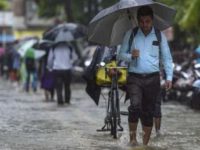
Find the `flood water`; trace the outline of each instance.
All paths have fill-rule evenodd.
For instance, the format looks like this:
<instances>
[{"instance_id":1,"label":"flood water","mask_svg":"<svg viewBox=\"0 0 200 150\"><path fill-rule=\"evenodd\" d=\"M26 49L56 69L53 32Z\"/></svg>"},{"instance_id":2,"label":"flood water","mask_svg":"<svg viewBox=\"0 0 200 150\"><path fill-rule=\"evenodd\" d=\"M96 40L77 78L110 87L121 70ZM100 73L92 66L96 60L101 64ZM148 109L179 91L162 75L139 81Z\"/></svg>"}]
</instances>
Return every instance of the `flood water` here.
<instances>
[{"instance_id":1,"label":"flood water","mask_svg":"<svg viewBox=\"0 0 200 150\"><path fill-rule=\"evenodd\" d=\"M67 105L60 107L57 106L56 102L45 102L43 93L40 89L36 94L31 92L27 93L23 92L19 87L14 86L8 82L0 80L0 150L77 150L81 149L88 150L200 150L200 112L197 112L185 106L175 103L164 103L162 106L163 117L162 122L162 134L159 138L155 136L155 131L153 131L150 142L148 147L143 147L141 146L133 148L127 146L128 140L129 139L128 132L127 116L122 116L122 126L124 127L124 131L120 133L117 140L113 139L108 132L102 133L96 132L96 130L101 128L104 124L104 119L106 111L106 102L102 97L98 108L94 103L87 95L84 89L86 85L78 84L72 85L72 96L71 105ZM127 110L128 104L124 104L122 98L121 103L122 110ZM138 138L140 144L141 142L141 127L139 126L139 130Z\"/></svg>"}]
</instances>

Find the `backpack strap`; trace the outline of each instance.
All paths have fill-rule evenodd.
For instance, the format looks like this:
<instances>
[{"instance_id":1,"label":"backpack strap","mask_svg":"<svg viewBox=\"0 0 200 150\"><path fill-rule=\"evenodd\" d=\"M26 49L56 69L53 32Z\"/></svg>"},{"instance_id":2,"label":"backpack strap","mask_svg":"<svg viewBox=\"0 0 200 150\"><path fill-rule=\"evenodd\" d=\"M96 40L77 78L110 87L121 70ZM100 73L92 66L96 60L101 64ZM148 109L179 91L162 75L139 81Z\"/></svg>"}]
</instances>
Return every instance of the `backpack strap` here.
<instances>
[{"instance_id":1,"label":"backpack strap","mask_svg":"<svg viewBox=\"0 0 200 150\"><path fill-rule=\"evenodd\" d=\"M159 46L158 44L159 50L159 66L161 70L163 68L163 64L160 62L162 62L161 59L161 46L162 38L161 31L159 29L155 28L154 27L155 31L155 34L158 41Z\"/></svg>"},{"instance_id":2,"label":"backpack strap","mask_svg":"<svg viewBox=\"0 0 200 150\"><path fill-rule=\"evenodd\" d=\"M73 55L72 57L73 49L71 45L68 45L68 46L70 50L70 59L72 59Z\"/></svg>"},{"instance_id":3,"label":"backpack strap","mask_svg":"<svg viewBox=\"0 0 200 150\"><path fill-rule=\"evenodd\" d=\"M159 29L155 28L155 33L158 41L161 43L162 39L161 32Z\"/></svg>"},{"instance_id":4,"label":"backpack strap","mask_svg":"<svg viewBox=\"0 0 200 150\"><path fill-rule=\"evenodd\" d=\"M140 28L136 27L133 29L132 30L129 40L129 41L128 45L129 43L128 47L128 51L126 52L130 53L133 39L136 35L138 31L138 29Z\"/></svg>"},{"instance_id":5,"label":"backpack strap","mask_svg":"<svg viewBox=\"0 0 200 150\"><path fill-rule=\"evenodd\" d=\"M128 45L128 49L127 53L130 53L133 40L137 33L139 28L138 27L134 27L136 28L133 28L129 39ZM129 67L129 64L128 65Z\"/></svg>"},{"instance_id":6,"label":"backpack strap","mask_svg":"<svg viewBox=\"0 0 200 150\"><path fill-rule=\"evenodd\" d=\"M162 40L161 31L159 29L155 28L154 27L155 31L155 34L157 39L159 43L158 47L159 45L159 53L161 53L161 44Z\"/></svg>"}]
</instances>

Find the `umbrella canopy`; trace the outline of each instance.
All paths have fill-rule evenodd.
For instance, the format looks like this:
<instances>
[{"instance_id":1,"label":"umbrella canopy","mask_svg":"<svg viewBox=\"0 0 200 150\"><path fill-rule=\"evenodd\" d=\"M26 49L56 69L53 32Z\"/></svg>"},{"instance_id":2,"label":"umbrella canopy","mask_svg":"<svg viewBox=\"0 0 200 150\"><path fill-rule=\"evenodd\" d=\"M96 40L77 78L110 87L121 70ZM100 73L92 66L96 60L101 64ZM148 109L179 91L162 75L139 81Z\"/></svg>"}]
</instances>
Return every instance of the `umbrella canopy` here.
<instances>
[{"instance_id":1,"label":"umbrella canopy","mask_svg":"<svg viewBox=\"0 0 200 150\"><path fill-rule=\"evenodd\" d=\"M20 55L20 56L24 57L27 50L32 47L36 42L37 44L37 39L31 39L27 41L26 40L23 44L22 42L22 46L21 44L19 48L18 47L18 52Z\"/></svg>"},{"instance_id":2,"label":"umbrella canopy","mask_svg":"<svg viewBox=\"0 0 200 150\"><path fill-rule=\"evenodd\" d=\"M77 24L73 23L65 23L61 24L55 27L44 33L44 34L43 38L47 40L50 40L56 42L68 42L76 40L76 39L84 37L86 35L87 31L86 27L85 27L82 25Z\"/></svg>"},{"instance_id":3,"label":"umbrella canopy","mask_svg":"<svg viewBox=\"0 0 200 150\"><path fill-rule=\"evenodd\" d=\"M27 41L26 41L19 47L17 52L19 53L21 57L26 57L24 56L28 57L26 56L33 58L38 59L45 55L46 53L45 51L41 50L34 49L33 46L38 43L40 42L36 39L32 39Z\"/></svg>"},{"instance_id":4,"label":"umbrella canopy","mask_svg":"<svg viewBox=\"0 0 200 150\"><path fill-rule=\"evenodd\" d=\"M46 50L53 46L54 44L55 43L49 40L41 39L43 40L41 40L37 43L37 47L38 49L42 49Z\"/></svg>"},{"instance_id":5,"label":"umbrella canopy","mask_svg":"<svg viewBox=\"0 0 200 150\"><path fill-rule=\"evenodd\" d=\"M46 52L45 51L37 50L33 48L31 48L27 49L27 50L24 57L38 59L45 55Z\"/></svg>"},{"instance_id":6,"label":"umbrella canopy","mask_svg":"<svg viewBox=\"0 0 200 150\"><path fill-rule=\"evenodd\" d=\"M137 26L138 25L137 20L137 11L139 7L147 5L151 7L153 9L154 13L154 20L153 25L158 29L163 30L171 26L176 12L175 10L163 4L155 2L151 0L121 0L121 1L110 7L103 10L96 15L92 20L89 25L89 31L88 40L95 43L108 46L113 46L121 44L124 35L126 31Z\"/></svg>"}]
</instances>

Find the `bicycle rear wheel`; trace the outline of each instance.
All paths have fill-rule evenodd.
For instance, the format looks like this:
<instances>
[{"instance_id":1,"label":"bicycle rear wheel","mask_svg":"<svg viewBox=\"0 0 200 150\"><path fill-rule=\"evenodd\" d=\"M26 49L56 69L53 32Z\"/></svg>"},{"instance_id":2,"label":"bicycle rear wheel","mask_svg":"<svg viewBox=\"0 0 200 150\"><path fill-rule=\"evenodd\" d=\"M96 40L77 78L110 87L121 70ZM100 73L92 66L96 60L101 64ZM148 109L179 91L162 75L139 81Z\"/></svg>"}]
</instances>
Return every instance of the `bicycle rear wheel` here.
<instances>
[{"instance_id":1,"label":"bicycle rear wheel","mask_svg":"<svg viewBox=\"0 0 200 150\"><path fill-rule=\"evenodd\" d=\"M112 134L113 138L117 138L117 118L116 103L116 99L114 93L114 91L112 91L111 94L111 136Z\"/></svg>"}]
</instances>

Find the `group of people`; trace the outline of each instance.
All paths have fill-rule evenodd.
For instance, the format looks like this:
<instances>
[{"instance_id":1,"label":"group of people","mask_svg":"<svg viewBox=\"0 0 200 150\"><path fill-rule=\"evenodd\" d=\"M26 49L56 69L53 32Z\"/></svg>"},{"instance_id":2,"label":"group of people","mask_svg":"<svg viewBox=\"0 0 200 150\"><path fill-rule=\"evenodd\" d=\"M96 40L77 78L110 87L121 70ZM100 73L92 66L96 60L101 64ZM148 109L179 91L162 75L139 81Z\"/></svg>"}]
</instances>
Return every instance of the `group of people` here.
<instances>
[{"instance_id":1,"label":"group of people","mask_svg":"<svg viewBox=\"0 0 200 150\"><path fill-rule=\"evenodd\" d=\"M130 145L137 145L137 128L139 120L141 121L143 133L143 144L147 146L151 135L153 124L153 119L155 118L156 131L159 133L161 117L161 102L160 93L161 89L160 82L160 66L163 66L166 76L165 88L168 90L172 87L172 78L173 74L172 59L166 36L153 26L154 16L152 8L148 6L143 6L138 9L137 14L138 27L127 31L125 35L116 59L124 61L128 64L127 91L130 101L130 105L128 109L128 118L130 137ZM71 80L71 70L74 62L77 58L77 56L71 45L66 42L56 42L58 43L49 48L48 52L45 59L43 76L42 78L41 87L47 91L45 93L47 101L49 98L48 93L50 92L52 100L54 96L54 86L56 92L58 105L62 105L65 103L70 104L71 94L70 86ZM27 65L28 74L27 79L27 85L29 82L31 73L35 72L35 66ZM24 61L28 64L32 61L28 58ZM56 82L52 82L54 78ZM95 98L96 94L92 97ZM64 95L62 94L64 89ZM26 88L28 89L28 84Z\"/></svg>"}]
</instances>

